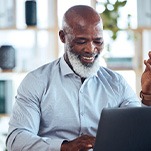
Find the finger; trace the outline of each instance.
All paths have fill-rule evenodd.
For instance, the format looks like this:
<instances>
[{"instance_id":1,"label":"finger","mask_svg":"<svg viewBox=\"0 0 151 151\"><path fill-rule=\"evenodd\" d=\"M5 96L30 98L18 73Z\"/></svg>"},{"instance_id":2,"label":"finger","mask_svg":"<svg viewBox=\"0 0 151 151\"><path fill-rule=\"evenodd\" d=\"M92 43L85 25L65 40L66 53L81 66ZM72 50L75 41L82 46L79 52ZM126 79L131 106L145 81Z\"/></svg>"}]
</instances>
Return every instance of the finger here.
<instances>
[{"instance_id":1,"label":"finger","mask_svg":"<svg viewBox=\"0 0 151 151\"><path fill-rule=\"evenodd\" d=\"M151 59L149 59L148 58L147 63L151 64Z\"/></svg>"},{"instance_id":2,"label":"finger","mask_svg":"<svg viewBox=\"0 0 151 151\"><path fill-rule=\"evenodd\" d=\"M95 141L95 137L86 135L82 135L79 139L80 139L80 147L79 145L80 148L86 150L84 149L88 150L86 149L92 149L94 146Z\"/></svg>"},{"instance_id":3,"label":"finger","mask_svg":"<svg viewBox=\"0 0 151 151\"><path fill-rule=\"evenodd\" d=\"M90 144L84 144L79 147L83 150L86 150L93 149L94 145Z\"/></svg>"},{"instance_id":4,"label":"finger","mask_svg":"<svg viewBox=\"0 0 151 151\"><path fill-rule=\"evenodd\" d=\"M147 60L144 60L144 64L146 65L145 71L149 71L147 70L151 71L151 67L150 62L149 64Z\"/></svg>"},{"instance_id":5,"label":"finger","mask_svg":"<svg viewBox=\"0 0 151 151\"><path fill-rule=\"evenodd\" d=\"M88 144L87 147L88 149L89 147L89 149L93 147L93 145L92 144Z\"/></svg>"},{"instance_id":6,"label":"finger","mask_svg":"<svg viewBox=\"0 0 151 151\"><path fill-rule=\"evenodd\" d=\"M148 53L149 58L151 58L151 49Z\"/></svg>"}]
</instances>

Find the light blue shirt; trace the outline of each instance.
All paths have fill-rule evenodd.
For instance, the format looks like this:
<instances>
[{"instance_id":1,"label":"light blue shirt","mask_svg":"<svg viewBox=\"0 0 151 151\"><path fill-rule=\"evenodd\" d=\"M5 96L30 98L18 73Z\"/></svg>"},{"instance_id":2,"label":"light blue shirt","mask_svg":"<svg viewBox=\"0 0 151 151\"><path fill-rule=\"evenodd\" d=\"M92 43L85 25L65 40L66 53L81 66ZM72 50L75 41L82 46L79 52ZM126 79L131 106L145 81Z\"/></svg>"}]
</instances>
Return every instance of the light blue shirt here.
<instances>
[{"instance_id":1,"label":"light blue shirt","mask_svg":"<svg viewBox=\"0 0 151 151\"><path fill-rule=\"evenodd\" d=\"M127 83L122 76L117 73L103 67L100 68L96 75L93 76L86 79L82 85L80 77L75 74L69 67L66 63L63 58L60 58L55 61L49 64L47 64L29 73L22 82L19 87L12 115L10 120L9 127L10 125L7 140L7 145L8 151L59 151L62 143L65 140L71 140L83 134L86 134L96 136L96 133L101 112L103 108L123 107L138 106L142 106L136 95Z\"/></svg>"}]
</instances>

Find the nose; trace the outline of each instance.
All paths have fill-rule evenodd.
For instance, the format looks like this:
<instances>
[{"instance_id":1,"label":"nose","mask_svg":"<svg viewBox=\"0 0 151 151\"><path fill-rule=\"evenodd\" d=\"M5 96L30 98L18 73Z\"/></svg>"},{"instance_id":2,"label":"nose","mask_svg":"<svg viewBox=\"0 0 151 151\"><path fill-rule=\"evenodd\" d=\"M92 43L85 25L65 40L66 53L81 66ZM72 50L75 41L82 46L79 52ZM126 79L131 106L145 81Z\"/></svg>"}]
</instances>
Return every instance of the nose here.
<instances>
[{"instance_id":1,"label":"nose","mask_svg":"<svg viewBox=\"0 0 151 151\"><path fill-rule=\"evenodd\" d=\"M89 42L88 44L87 42L87 48L86 46L85 52L90 53L95 53L97 50L95 44L93 42Z\"/></svg>"}]
</instances>

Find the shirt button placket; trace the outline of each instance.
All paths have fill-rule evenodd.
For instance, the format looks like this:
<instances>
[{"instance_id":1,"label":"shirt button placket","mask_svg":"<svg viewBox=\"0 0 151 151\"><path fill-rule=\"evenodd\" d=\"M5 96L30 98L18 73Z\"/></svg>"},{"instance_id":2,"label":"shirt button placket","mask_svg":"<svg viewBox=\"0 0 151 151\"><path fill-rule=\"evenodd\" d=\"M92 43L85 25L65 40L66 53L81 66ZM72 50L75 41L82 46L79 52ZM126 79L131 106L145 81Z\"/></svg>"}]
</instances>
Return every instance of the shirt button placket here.
<instances>
[{"instance_id":1,"label":"shirt button placket","mask_svg":"<svg viewBox=\"0 0 151 151\"><path fill-rule=\"evenodd\" d=\"M82 90L80 90L79 97L79 105L80 113L80 117L81 129L80 134L84 134L84 122L85 124L84 119L84 101L83 94Z\"/></svg>"}]
</instances>

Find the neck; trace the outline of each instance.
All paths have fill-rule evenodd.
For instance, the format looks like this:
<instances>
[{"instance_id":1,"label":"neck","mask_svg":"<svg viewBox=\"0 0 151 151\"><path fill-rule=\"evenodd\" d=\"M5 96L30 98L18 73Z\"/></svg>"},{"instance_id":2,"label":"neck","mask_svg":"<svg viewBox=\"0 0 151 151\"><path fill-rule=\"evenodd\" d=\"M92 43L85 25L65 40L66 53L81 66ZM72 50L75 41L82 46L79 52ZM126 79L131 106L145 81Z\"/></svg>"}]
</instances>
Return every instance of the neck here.
<instances>
[{"instance_id":1,"label":"neck","mask_svg":"<svg viewBox=\"0 0 151 151\"><path fill-rule=\"evenodd\" d=\"M84 82L86 78L81 77L81 82L83 83Z\"/></svg>"}]
</instances>

